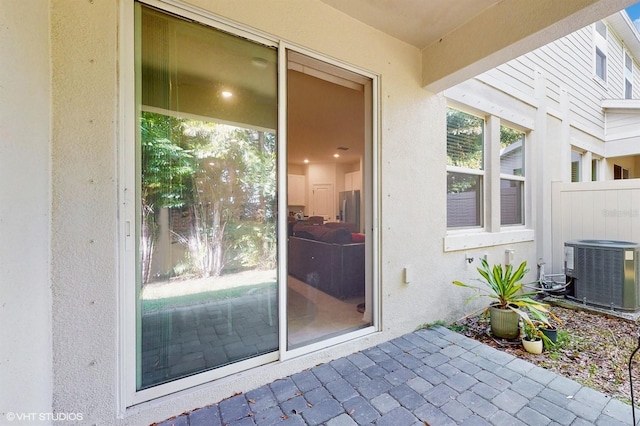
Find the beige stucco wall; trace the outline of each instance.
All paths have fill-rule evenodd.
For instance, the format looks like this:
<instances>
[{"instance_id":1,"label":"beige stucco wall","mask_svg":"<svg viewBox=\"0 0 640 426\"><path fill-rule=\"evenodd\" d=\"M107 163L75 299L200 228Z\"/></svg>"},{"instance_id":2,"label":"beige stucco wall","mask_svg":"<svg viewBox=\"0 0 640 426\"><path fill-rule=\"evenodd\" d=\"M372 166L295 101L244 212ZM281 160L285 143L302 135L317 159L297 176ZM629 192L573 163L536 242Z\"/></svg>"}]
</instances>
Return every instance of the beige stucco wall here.
<instances>
[{"instance_id":1,"label":"beige stucco wall","mask_svg":"<svg viewBox=\"0 0 640 426\"><path fill-rule=\"evenodd\" d=\"M553 171L537 174L532 185L532 223L536 228L539 247L528 242L444 252L445 222L445 99L421 88L424 67L430 66L429 59L415 48L387 36L315 0L191 0L192 5L299 46L377 74L380 78L378 183L380 252L378 262L382 332L300 358L271 364L124 410L119 404L122 351L119 263L118 224L121 101L119 97L121 48L119 44L121 4L131 8L131 0L0 0L0 100L0 174L3 184L0 188L0 384L0 424L8 413L80 413L84 424L148 424L198 407L410 331L422 323L455 319L475 308L462 302L467 294L449 284L454 279L468 280L475 276L479 258L486 255L493 262L503 262L506 248L515 250L513 262L528 261L535 277L535 260L551 246L549 203L551 181L562 177L568 153L565 143L556 154L560 142L572 136L567 123L548 119L544 107L535 112L535 163ZM412 283L403 283L403 268L410 268Z\"/></svg>"},{"instance_id":2,"label":"beige stucco wall","mask_svg":"<svg viewBox=\"0 0 640 426\"><path fill-rule=\"evenodd\" d=\"M421 88L421 56L419 50L359 23L317 1L243 1L240 8L237 1L192 1L196 6L341 61L361 67L380 76L379 142L380 256L381 333L306 356L266 366L123 411L118 408L120 337L118 236L119 102L119 10L117 1L51 0L51 42L53 81L52 148L52 207L53 375L53 407L56 412L82 412L86 424L147 424L199 407L331 359L342 356L415 329L421 323L460 317L471 308L462 304L466 294L450 285L451 280L474 277L478 258L486 253L493 262L503 260L505 247L515 249L515 261L535 261L533 242L446 253L442 252L445 232L445 100ZM402 281L404 267L410 267L414 278L409 285ZM467 264L464 255L475 256L476 264Z\"/></svg>"},{"instance_id":3,"label":"beige stucco wall","mask_svg":"<svg viewBox=\"0 0 640 426\"><path fill-rule=\"evenodd\" d=\"M12 414L51 412L52 367L51 310L51 294L49 275L50 231L50 115L49 10L47 2L36 0L13 1L0 0L0 122L0 423L5 424Z\"/></svg>"},{"instance_id":4,"label":"beige stucco wall","mask_svg":"<svg viewBox=\"0 0 640 426\"><path fill-rule=\"evenodd\" d=\"M117 240L116 236L117 208L116 186L118 122L118 1L78 1L52 0L51 5L51 42L53 103L52 128L52 273L53 307L54 375L53 404L55 412L82 413L86 424L115 419L116 409L118 286Z\"/></svg>"}]
</instances>

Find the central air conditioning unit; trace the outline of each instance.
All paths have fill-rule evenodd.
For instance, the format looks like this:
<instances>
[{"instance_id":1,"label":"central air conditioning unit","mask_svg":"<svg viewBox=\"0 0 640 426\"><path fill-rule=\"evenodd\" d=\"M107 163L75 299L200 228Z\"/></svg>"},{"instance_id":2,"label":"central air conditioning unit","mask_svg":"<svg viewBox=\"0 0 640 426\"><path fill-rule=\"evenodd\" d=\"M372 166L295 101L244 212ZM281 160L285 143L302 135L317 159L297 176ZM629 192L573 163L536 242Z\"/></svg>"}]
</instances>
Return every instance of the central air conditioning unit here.
<instances>
[{"instance_id":1,"label":"central air conditioning unit","mask_svg":"<svg viewBox=\"0 0 640 426\"><path fill-rule=\"evenodd\" d=\"M613 309L636 311L640 309L640 291L639 286L640 262L640 244L631 242L604 240L577 240L565 242L565 274L568 280L572 280L572 294L567 295L578 301Z\"/></svg>"}]
</instances>

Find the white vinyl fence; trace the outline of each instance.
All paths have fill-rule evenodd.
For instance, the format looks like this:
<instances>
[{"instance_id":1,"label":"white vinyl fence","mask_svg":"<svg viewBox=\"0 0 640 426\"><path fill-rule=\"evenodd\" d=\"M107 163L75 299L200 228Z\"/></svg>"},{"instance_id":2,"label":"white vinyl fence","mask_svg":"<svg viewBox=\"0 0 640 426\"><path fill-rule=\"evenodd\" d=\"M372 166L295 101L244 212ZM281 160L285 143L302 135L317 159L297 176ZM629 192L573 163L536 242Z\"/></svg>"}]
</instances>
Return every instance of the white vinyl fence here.
<instances>
[{"instance_id":1,"label":"white vinyl fence","mask_svg":"<svg viewBox=\"0 0 640 426\"><path fill-rule=\"evenodd\" d=\"M551 220L552 266L554 271L560 271L564 262L564 243L571 240L590 239L626 241L640 243L640 179L631 179L595 182L567 183L556 182L552 184L552 215Z\"/></svg>"}]
</instances>

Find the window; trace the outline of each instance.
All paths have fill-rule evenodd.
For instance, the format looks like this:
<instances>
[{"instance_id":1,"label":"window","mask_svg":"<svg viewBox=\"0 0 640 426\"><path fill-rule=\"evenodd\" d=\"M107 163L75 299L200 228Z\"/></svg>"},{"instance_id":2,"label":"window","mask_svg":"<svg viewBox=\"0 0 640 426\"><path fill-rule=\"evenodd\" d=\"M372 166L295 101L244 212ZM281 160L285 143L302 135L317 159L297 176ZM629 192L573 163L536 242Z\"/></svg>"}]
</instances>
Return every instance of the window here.
<instances>
[{"instance_id":1,"label":"window","mask_svg":"<svg viewBox=\"0 0 640 426\"><path fill-rule=\"evenodd\" d=\"M604 81L606 81L606 55L598 48L596 48L596 60L595 64L596 68L596 75L602 79Z\"/></svg>"},{"instance_id":2,"label":"window","mask_svg":"<svg viewBox=\"0 0 640 426\"><path fill-rule=\"evenodd\" d=\"M614 178L615 180L624 179L630 179L630 174L629 169L623 168L624 167L618 165L614 165Z\"/></svg>"},{"instance_id":3,"label":"window","mask_svg":"<svg viewBox=\"0 0 640 426\"><path fill-rule=\"evenodd\" d=\"M460 110L447 108L447 226L450 230L469 228L475 228L498 232L502 226L525 225L525 133L503 125L495 125L501 121L496 117L490 116L487 120ZM494 135L486 131L484 127L495 128Z\"/></svg>"},{"instance_id":4,"label":"window","mask_svg":"<svg viewBox=\"0 0 640 426\"><path fill-rule=\"evenodd\" d=\"M596 181L600 180L600 159L592 159L591 170L591 179L592 181Z\"/></svg>"},{"instance_id":5,"label":"window","mask_svg":"<svg viewBox=\"0 0 640 426\"><path fill-rule=\"evenodd\" d=\"M500 201L501 225L517 225L524 224L524 217L523 213L524 201L524 186L525 182L524 163L524 153L525 135L521 132L507 127L501 126L500 133Z\"/></svg>"},{"instance_id":6,"label":"window","mask_svg":"<svg viewBox=\"0 0 640 426\"><path fill-rule=\"evenodd\" d=\"M625 51L624 58L624 99L633 99L633 61L630 55Z\"/></svg>"},{"instance_id":7,"label":"window","mask_svg":"<svg viewBox=\"0 0 640 426\"><path fill-rule=\"evenodd\" d=\"M484 160L484 119L464 112L449 108L447 112L447 224L448 228L469 227L482 227Z\"/></svg>"},{"instance_id":8,"label":"window","mask_svg":"<svg viewBox=\"0 0 640 426\"><path fill-rule=\"evenodd\" d=\"M571 155L571 182L581 182L581 176L582 160L583 154L579 152L572 150Z\"/></svg>"},{"instance_id":9,"label":"window","mask_svg":"<svg viewBox=\"0 0 640 426\"><path fill-rule=\"evenodd\" d=\"M607 28L603 21L599 21L595 24L594 41L594 71L596 76L600 78L605 83L607 79Z\"/></svg>"}]
</instances>

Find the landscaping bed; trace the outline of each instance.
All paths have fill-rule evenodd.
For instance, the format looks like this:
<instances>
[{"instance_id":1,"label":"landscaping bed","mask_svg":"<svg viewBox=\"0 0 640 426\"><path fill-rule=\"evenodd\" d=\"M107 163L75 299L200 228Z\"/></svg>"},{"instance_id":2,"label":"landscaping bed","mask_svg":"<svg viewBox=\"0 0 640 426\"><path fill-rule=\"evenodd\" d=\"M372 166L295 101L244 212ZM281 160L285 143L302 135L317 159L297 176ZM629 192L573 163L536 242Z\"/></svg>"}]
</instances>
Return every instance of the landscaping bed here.
<instances>
[{"instance_id":1,"label":"landscaping bed","mask_svg":"<svg viewBox=\"0 0 640 426\"><path fill-rule=\"evenodd\" d=\"M564 322L559 328L558 343L555 348L546 350L540 355L533 355L526 352L519 341L514 342L493 338L489 332L489 320L480 316L465 318L448 326L452 330L545 368L625 402L630 403L631 399L628 363L631 355L638 346L638 337L640 330L636 322L595 312L554 306L551 311ZM640 398L640 350L634 358L632 366L634 391L636 406Z\"/></svg>"}]
</instances>

